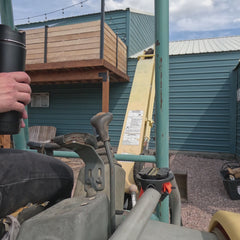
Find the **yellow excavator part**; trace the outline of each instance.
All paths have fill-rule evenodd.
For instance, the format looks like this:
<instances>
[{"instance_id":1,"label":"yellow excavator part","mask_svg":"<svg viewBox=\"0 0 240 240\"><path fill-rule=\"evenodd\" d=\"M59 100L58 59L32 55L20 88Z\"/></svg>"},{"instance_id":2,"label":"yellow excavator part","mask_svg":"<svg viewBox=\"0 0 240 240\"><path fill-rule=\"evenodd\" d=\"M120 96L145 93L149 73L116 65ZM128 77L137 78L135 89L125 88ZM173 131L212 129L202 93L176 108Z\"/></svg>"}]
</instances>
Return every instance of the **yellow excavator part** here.
<instances>
[{"instance_id":1,"label":"yellow excavator part","mask_svg":"<svg viewBox=\"0 0 240 240\"><path fill-rule=\"evenodd\" d=\"M150 139L150 133L153 121L152 120L152 116L154 103L155 93L155 61L154 56L143 55L145 56L140 57L137 64L130 95L122 131L120 140L117 152L117 154L131 154L138 155L142 154L143 148L148 146ZM135 184L133 176L133 170L134 162L126 162L120 161L120 163L124 169L126 173L125 192L129 192L129 187L133 184Z\"/></svg>"},{"instance_id":2,"label":"yellow excavator part","mask_svg":"<svg viewBox=\"0 0 240 240\"><path fill-rule=\"evenodd\" d=\"M215 228L219 228L219 226L222 228L231 240L240 240L240 229L239 231L240 225L240 214L231 212L224 211L220 210L214 214L210 222L209 226L209 230L210 232L214 230Z\"/></svg>"}]
</instances>

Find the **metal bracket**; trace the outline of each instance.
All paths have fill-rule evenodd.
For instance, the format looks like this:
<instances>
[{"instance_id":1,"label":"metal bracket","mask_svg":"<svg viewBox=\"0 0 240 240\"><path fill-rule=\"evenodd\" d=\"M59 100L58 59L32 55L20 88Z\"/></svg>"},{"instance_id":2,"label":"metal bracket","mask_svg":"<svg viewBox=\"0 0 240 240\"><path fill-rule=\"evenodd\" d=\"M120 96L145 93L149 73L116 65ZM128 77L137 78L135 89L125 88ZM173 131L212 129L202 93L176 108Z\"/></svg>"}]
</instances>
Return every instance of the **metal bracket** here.
<instances>
[{"instance_id":1,"label":"metal bracket","mask_svg":"<svg viewBox=\"0 0 240 240\"><path fill-rule=\"evenodd\" d=\"M61 136L56 137L53 141L63 147L69 148L78 154L80 158L84 161L85 165L85 191L91 187L96 191L100 191L104 189L105 185L105 172L104 163L103 161L96 152L94 148L90 145L85 142L87 142L87 137L91 134L71 133L73 134L68 134Z\"/></svg>"},{"instance_id":2,"label":"metal bracket","mask_svg":"<svg viewBox=\"0 0 240 240\"><path fill-rule=\"evenodd\" d=\"M99 77L102 77L102 81L107 82L107 74L108 76L107 72L100 72L99 75Z\"/></svg>"}]
</instances>

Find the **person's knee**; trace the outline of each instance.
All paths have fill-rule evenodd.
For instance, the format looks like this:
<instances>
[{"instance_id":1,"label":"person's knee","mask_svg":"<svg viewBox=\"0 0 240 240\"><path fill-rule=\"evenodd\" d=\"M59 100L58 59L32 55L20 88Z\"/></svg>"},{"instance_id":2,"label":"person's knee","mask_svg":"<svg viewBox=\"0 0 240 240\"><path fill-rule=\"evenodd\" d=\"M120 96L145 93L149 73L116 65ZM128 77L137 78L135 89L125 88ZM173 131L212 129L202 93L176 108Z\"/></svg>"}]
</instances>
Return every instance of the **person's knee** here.
<instances>
[{"instance_id":1,"label":"person's knee","mask_svg":"<svg viewBox=\"0 0 240 240\"><path fill-rule=\"evenodd\" d=\"M71 196L73 185L73 171L67 164L58 159L41 154L18 150L0 151L0 167L1 165L0 178L1 185L0 194L2 197L0 207L0 217L6 214L9 214L21 207L29 203L39 203L47 201L55 201L67 198Z\"/></svg>"}]
</instances>

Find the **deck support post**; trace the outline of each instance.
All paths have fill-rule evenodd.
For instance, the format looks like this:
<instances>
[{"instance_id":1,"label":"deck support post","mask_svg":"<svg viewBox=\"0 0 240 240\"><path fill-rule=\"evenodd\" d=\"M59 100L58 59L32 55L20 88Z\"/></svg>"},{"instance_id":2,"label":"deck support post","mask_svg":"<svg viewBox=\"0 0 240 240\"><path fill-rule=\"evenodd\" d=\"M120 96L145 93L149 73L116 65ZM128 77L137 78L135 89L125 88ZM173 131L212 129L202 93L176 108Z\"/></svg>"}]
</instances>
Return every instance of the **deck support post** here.
<instances>
[{"instance_id":1,"label":"deck support post","mask_svg":"<svg viewBox=\"0 0 240 240\"><path fill-rule=\"evenodd\" d=\"M109 112L109 94L110 84L110 80L109 71L104 72L98 74L100 75L98 76L102 77L102 112Z\"/></svg>"}]
</instances>

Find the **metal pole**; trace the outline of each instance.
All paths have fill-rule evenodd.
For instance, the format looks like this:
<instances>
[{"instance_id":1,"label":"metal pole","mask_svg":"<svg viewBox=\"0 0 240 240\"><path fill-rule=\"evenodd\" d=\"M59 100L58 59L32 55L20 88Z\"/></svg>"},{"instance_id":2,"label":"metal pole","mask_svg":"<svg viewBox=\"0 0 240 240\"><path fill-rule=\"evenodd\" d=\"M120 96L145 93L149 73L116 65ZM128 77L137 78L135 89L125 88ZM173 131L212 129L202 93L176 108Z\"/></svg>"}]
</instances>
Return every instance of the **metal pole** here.
<instances>
[{"instance_id":1,"label":"metal pole","mask_svg":"<svg viewBox=\"0 0 240 240\"><path fill-rule=\"evenodd\" d=\"M156 206L159 201L161 194L156 190L152 188L148 188L140 198L135 206L126 217L126 218L122 223L116 230L112 236L109 240L124 240L129 239L134 240L138 240L140 237ZM160 236L159 239L161 238Z\"/></svg>"},{"instance_id":2,"label":"metal pole","mask_svg":"<svg viewBox=\"0 0 240 240\"><path fill-rule=\"evenodd\" d=\"M121 161L126 161L143 162L149 162L156 163L156 159L155 156L149 155L141 155L125 154L114 154L115 159Z\"/></svg>"},{"instance_id":3,"label":"metal pole","mask_svg":"<svg viewBox=\"0 0 240 240\"><path fill-rule=\"evenodd\" d=\"M103 59L104 57L104 30L105 14L105 0L101 0L101 29L100 44L100 59Z\"/></svg>"},{"instance_id":4,"label":"metal pole","mask_svg":"<svg viewBox=\"0 0 240 240\"><path fill-rule=\"evenodd\" d=\"M10 27L14 30L15 26L14 28L14 22L12 6L12 1L10 0L0 0L0 4L1 18L1 23L9 26Z\"/></svg>"},{"instance_id":5,"label":"metal pole","mask_svg":"<svg viewBox=\"0 0 240 240\"><path fill-rule=\"evenodd\" d=\"M155 77L156 91L155 95L156 117L156 163L159 168L165 167L169 167L169 0L155 0ZM159 217L161 221L165 222L169 222L169 201L167 197L162 203L160 209L161 213Z\"/></svg>"}]
</instances>

